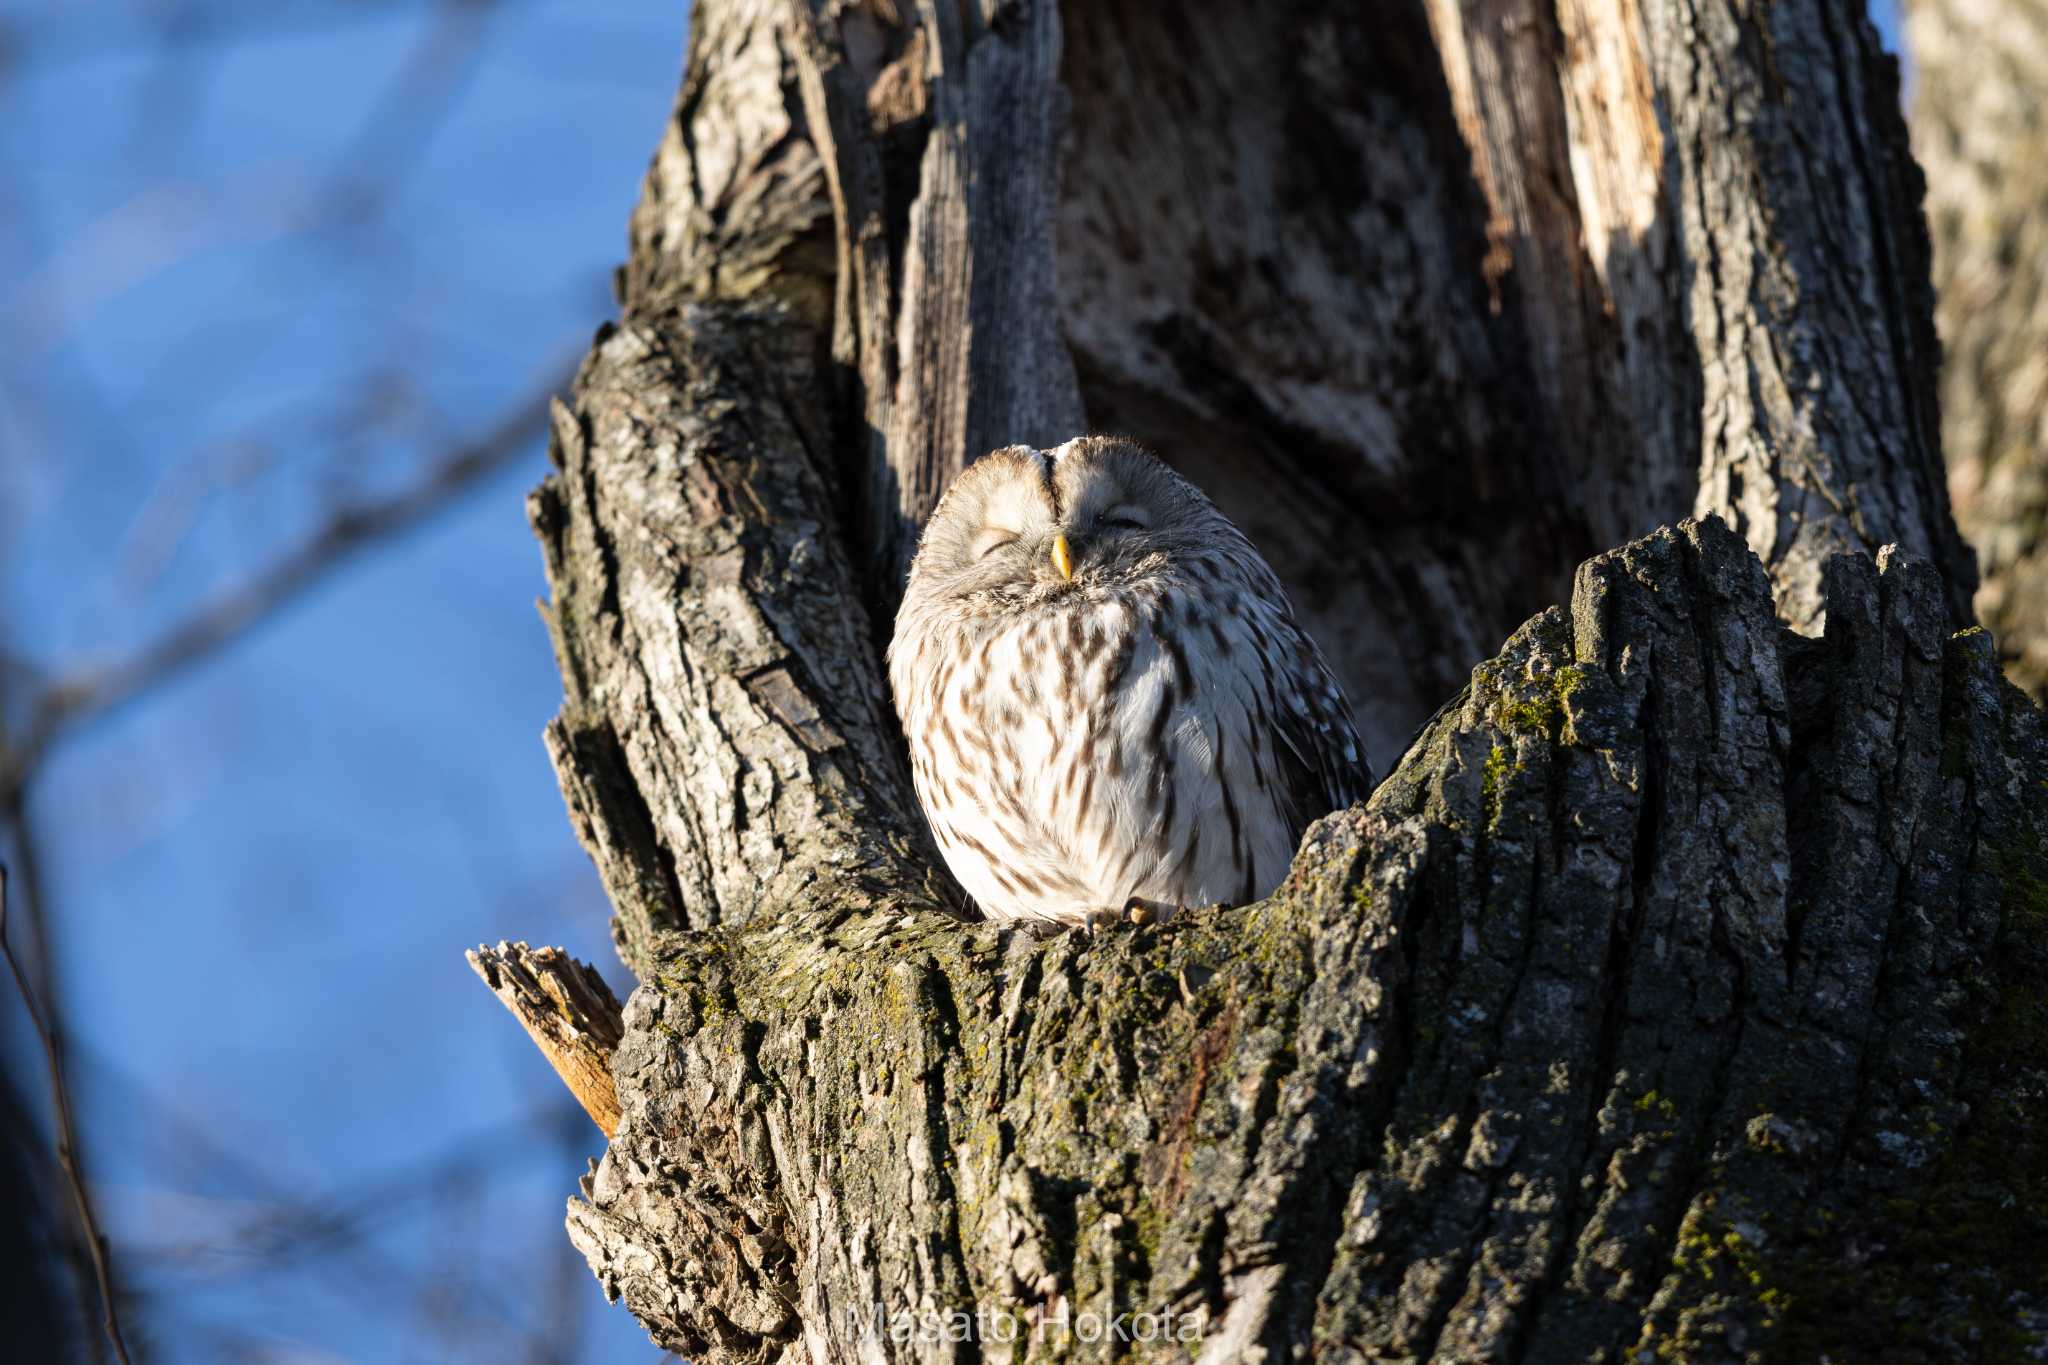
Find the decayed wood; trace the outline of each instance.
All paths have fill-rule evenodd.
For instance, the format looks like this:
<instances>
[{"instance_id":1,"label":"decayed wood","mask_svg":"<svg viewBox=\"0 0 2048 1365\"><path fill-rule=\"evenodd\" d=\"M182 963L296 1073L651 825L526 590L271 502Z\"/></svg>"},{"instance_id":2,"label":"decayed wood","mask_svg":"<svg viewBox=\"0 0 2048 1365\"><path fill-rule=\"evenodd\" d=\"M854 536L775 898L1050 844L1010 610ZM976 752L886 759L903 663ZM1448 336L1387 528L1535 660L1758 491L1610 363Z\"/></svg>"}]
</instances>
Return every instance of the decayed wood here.
<instances>
[{"instance_id":1,"label":"decayed wood","mask_svg":"<svg viewBox=\"0 0 2048 1365\"><path fill-rule=\"evenodd\" d=\"M1750 13L1635 0L1435 0L1427 5L1348 6L1215 4L1192 26L1174 8L1124 3L1069 6L1064 78L1073 106L1055 267L1090 424L1138 435L1196 478L1265 546L1362 706L1361 724L1382 760L1497 639L1564 588L1571 564L1603 547L1694 511L1730 519L1766 560L1787 619L1814 630L1820 566L1832 552L1898 542L1940 567L1962 611L1973 565L1950 520L1932 424L1925 251L1892 70L1855 3L1812 0Z\"/></svg>"},{"instance_id":2,"label":"decayed wood","mask_svg":"<svg viewBox=\"0 0 2048 1365\"><path fill-rule=\"evenodd\" d=\"M1954 535L1923 418L1927 350L1910 277L1925 251L1886 62L1847 0L1773 7L1771 43L1753 25L1639 4L1354 6L1300 4L1287 25L1250 2L1209 5L1199 26L1149 4L994 6L996 20L881 5L814 10L715 1L697 11L686 87L636 213L625 305L641 316L685 298L777 297L805 328L829 329L832 363L799 377L818 424L814 452L863 595L886 620L911 527L958 463L988 445L1113 428L1142 439L1193 476L1265 547L1352 693L1380 763L1514 624L1563 591L1573 563L1604 546L1695 510L1723 513L1763 552L1788 617L1812 628L1815 574L1828 549L1899 542L1938 565L1963 605L1971 560ZM1852 102L1766 99L1790 69L1756 70L1766 51L1842 68ZM1787 149L1812 145L1846 198L1806 216ZM976 122L984 95L1007 112Z\"/></svg>"},{"instance_id":3,"label":"decayed wood","mask_svg":"<svg viewBox=\"0 0 2048 1365\"><path fill-rule=\"evenodd\" d=\"M2048 7L2035 0L1913 0L1904 7L1914 68L1912 120L1914 151L1926 171L1944 365L1941 380L1942 431L1958 521L1981 556L1984 581L1976 608L1996 634L2014 679L2038 697L2048 693L2048 546L2041 533L2048 516L2048 113Z\"/></svg>"},{"instance_id":4,"label":"decayed wood","mask_svg":"<svg viewBox=\"0 0 2048 1365\"><path fill-rule=\"evenodd\" d=\"M533 498L567 698L547 737L572 817L612 899L621 951L640 977L614 1063L623 1114L609 1154L570 1206L571 1238L661 1342L701 1360L1106 1356L1116 1344L888 1336L906 1312L1174 1311L1201 1328L1156 1355L1581 1359L1661 1346L1685 1358L1905 1346L1942 1359L1969 1331L2030 1332L2048 1192L2025 1107L2041 1080L2040 717L1999 685L1987 635L1963 631L1970 573L1936 476L1924 242L1889 69L1848 0L1792 0L1756 11L1656 0L1289 7L1028 4L698 2L685 87L635 213L620 325L602 331L555 426L556 473ZM1369 807L1325 821L1271 901L1168 926L1048 939L959 919L911 798L876 662L913 516L982 444L1063 439L1083 422L1135 434L1194 475L1265 546L1346 679L1388 779ZM1574 565L1697 504L1731 518L1663 532ZM1490 655L1399 764L1393 746Z\"/></svg>"},{"instance_id":5,"label":"decayed wood","mask_svg":"<svg viewBox=\"0 0 2048 1365\"><path fill-rule=\"evenodd\" d=\"M622 1036L622 1007L596 969L552 947L531 948L525 943L501 942L495 949L483 944L465 954L472 968L524 1028L594 1122L609 1137L616 1131L621 1110L611 1072L611 1058Z\"/></svg>"},{"instance_id":6,"label":"decayed wood","mask_svg":"<svg viewBox=\"0 0 2048 1365\"><path fill-rule=\"evenodd\" d=\"M1488 210L1485 276L1496 299L1516 309L1527 337L1534 392L1569 487L1579 493L1597 544L1611 544L1690 511L1700 479L1700 383L1677 270L1675 169L1641 6L1633 0L1429 0L1427 10L1456 119Z\"/></svg>"}]
</instances>

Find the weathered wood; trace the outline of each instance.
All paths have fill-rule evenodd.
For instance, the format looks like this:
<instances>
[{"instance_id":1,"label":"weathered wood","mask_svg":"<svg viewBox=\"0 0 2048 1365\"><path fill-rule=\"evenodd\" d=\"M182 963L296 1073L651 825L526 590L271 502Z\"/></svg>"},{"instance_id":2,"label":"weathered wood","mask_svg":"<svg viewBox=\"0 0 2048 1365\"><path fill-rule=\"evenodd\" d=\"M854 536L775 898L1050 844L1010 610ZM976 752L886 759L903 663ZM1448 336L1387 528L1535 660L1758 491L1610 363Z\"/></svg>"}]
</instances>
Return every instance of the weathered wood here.
<instances>
[{"instance_id":1,"label":"weathered wood","mask_svg":"<svg viewBox=\"0 0 2048 1365\"><path fill-rule=\"evenodd\" d=\"M1055 303L1052 226L1064 97L1057 82L1062 24L1057 5L989 0L957 5L919 0L913 11L887 3L845 7L812 2L797 6L804 99L830 183L839 235L840 282L833 354L857 371L866 428L864 537L876 600L892 610L921 525L952 477L982 453L1005 444L1054 445L1082 431L1082 413Z\"/></svg>"},{"instance_id":2,"label":"weathered wood","mask_svg":"<svg viewBox=\"0 0 2048 1365\"><path fill-rule=\"evenodd\" d=\"M1780 614L1804 632L1819 629L1823 566L1832 555L1898 542L1942 571L1958 614L1967 614L1975 563L1953 528L1941 479L1927 236L1918 211L1922 181L1907 149L1895 66L1856 0L1799 0L1762 7L1665 0L1431 0L1431 14L1477 175L1490 203L1498 268L1521 299L1540 391L1565 441L1588 453L1577 466L1607 536L1639 533L1635 519L1690 486L1694 510L1728 518L1771 568Z\"/></svg>"},{"instance_id":3,"label":"weathered wood","mask_svg":"<svg viewBox=\"0 0 2048 1365\"><path fill-rule=\"evenodd\" d=\"M1562 454L1572 448L1538 400L1520 309L1487 276L1486 206L1474 188L1420 5L1292 4L1283 21L1270 6L1235 1L1204 6L1200 24L1175 7L1123 2L1071 6L1064 79L1074 105L1060 217L1060 299L1091 425L1135 436L1199 483L1259 543L1354 697L1362 735L1381 770L1420 722L1517 623L1567 589L1572 565L1614 539L1594 531ZM1690 505L1679 496L1632 530L1681 517Z\"/></svg>"},{"instance_id":4,"label":"weathered wood","mask_svg":"<svg viewBox=\"0 0 2048 1365\"><path fill-rule=\"evenodd\" d=\"M616 1130L621 1111L611 1073L611 1059L622 1035L622 1007L595 969L550 946L532 950L526 943L501 942L495 949L483 944L465 954L472 968L521 1024L600 1130L610 1137Z\"/></svg>"},{"instance_id":5,"label":"weathered wood","mask_svg":"<svg viewBox=\"0 0 2048 1365\"><path fill-rule=\"evenodd\" d=\"M1428 0L1427 9L1457 123L1488 210L1485 277L1494 296L1517 312L1526 336L1532 387L1568 487L1580 495L1594 539L1607 546L1690 511L1701 469L1699 366L1684 311L1684 283L1677 237L1675 172L1642 7L1631 0Z\"/></svg>"},{"instance_id":6,"label":"weathered wood","mask_svg":"<svg viewBox=\"0 0 2048 1365\"><path fill-rule=\"evenodd\" d=\"M1974 564L1951 524L1934 428L1925 241L1891 64L1851 0L1802 0L1751 13L1644 0L1437 0L1390 6L1291 5L1282 24L1267 5L1216 3L1192 26L1172 6L1071 5L1064 78L1073 102L1057 265L1065 320L1091 424L1137 435L1193 476L1264 545L1361 705L1361 724L1381 761L1493 642L1563 589L1572 564L1601 548L1692 512L1724 515L1766 560L1786 619L1816 629L1820 566L1830 554L1898 542L1940 568L1958 611L1966 610Z\"/></svg>"}]
</instances>

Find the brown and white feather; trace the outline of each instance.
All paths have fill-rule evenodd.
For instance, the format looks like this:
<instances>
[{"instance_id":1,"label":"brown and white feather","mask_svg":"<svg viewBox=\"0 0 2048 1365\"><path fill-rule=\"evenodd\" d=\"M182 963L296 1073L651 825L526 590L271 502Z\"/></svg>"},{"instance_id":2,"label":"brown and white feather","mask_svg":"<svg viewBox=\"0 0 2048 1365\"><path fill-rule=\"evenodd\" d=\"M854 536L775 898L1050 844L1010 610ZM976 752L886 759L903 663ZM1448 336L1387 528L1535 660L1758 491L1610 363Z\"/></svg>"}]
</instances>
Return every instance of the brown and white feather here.
<instances>
[{"instance_id":1,"label":"brown and white feather","mask_svg":"<svg viewBox=\"0 0 2048 1365\"><path fill-rule=\"evenodd\" d=\"M912 757L916 790L950 869L988 915L1079 922L1137 899L1170 907L1249 903L1277 887L1309 822L1368 794L1371 778L1345 697L1315 645L1300 628L1277 577L1245 536L1194 487L1129 442L1090 436L1045 453L1014 446L978 460L949 489L922 536L888 655L892 688ZM1061 535L1072 545L1071 576L1056 568L1050 546Z\"/></svg>"}]
</instances>

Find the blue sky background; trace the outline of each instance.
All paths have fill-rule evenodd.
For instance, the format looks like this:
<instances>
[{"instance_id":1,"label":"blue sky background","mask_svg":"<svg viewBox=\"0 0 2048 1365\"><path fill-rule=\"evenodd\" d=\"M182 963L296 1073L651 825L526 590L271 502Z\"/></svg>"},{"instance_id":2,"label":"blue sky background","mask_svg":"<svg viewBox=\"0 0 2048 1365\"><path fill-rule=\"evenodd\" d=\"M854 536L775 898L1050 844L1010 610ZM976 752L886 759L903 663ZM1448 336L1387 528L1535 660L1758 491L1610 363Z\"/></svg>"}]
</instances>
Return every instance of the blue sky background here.
<instances>
[{"instance_id":1,"label":"blue sky background","mask_svg":"<svg viewBox=\"0 0 2048 1365\"><path fill-rule=\"evenodd\" d=\"M538 736L561 691L533 602L545 589L521 500L546 463L537 431L517 460L435 521L365 553L252 637L61 747L33 791L83 1125L101 1212L156 1361L659 1360L623 1308L609 1308L562 1234L562 1203L602 1139L462 959L463 948L504 937L563 944L625 988L596 879L573 840ZM479 433L574 357L604 316L628 211L678 82L687 11L679 4L546 0L477 4L8 3L0 1L0 437L0 649L52 677L121 653L303 535L326 503L398 487L432 455ZM19 1054L27 1033L11 990L5 1032ZM16 1056L12 1074L40 1101L38 1071Z\"/></svg>"},{"instance_id":2,"label":"blue sky background","mask_svg":"<svg viewBox=\"0 0 2048 1365\"><path fill-rule=\"evenodd\" d=\"M253 636L62 746L32 791L95 1190L154 1361L659 1360L624 1309L608 1308L561 1232L562 1202L602 1140L461 959L464 947L508 937L563 944L624 988L596 879L573 841L538 737L561 692L532 601L545 590L520 503L545 466L537 433L510 466L434 521L363 554ZM14 678L57 677L124 651L304 534L327 503L401 486L426 458L482 431L574 357L604 316L627 214L679 78L685 7L628 0L231 4L210 0L0 0L0 538L0 642ZM20 1053L26 1030L11 992L1 1033ZM16 1055L12 1073L39 1098L36 1068Z\"/></svg>"}]
</instances>

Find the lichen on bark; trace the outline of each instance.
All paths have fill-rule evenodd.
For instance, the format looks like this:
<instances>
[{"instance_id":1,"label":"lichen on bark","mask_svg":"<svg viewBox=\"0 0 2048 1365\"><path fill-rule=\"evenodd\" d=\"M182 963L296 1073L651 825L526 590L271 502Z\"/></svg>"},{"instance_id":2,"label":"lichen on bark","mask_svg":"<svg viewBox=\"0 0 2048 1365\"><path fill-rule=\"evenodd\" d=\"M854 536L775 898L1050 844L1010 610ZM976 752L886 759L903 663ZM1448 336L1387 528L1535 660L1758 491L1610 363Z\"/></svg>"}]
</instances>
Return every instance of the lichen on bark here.
<instances>
[{"instance_id":1,"label":"lichen on bark","mask_svg":"<svg viewBox=\"0 0 2048 1365\"><path fill-rule=\"evenodd\" d=\"M2028 1283L1927 1222L1969 1208L2014 1244L2039 1222L2038 1208L1975 1207L1989 1150L2036 1162L2039 1147L2015 1120L2041 1075L2025 1031L2001 1032L2040 988L2038 918L2026 909L2047 759L2033 708L2001 681L1981 635L1949 636L1937 580L1914 561L1836 561L1825 638L1808 642L1777 622L1762 566L1712 520L1652 536L1584 566L1570 606L1532 619L1421 736L1369 805L1318 823L1283 889L1258 905L1088 936L961 922L928 909L795 909L734 931L664 940L655 974L633 999L616 1068L626 1120L572 1211L571 1236L662 1344L698 1359L855 1358L888 1342L861 1332L928 1311L1194 1315L1211 1343L1342 1358L1587 1358L1633 1343L1694 1360L1861 1339L1838 1303L1848 1285L1917 1285L1915 1303L1988 1309ZM1046 1339L1043 1358L1109 1358L1110 1345ZM1895 1241L1868 1241L1872 1209L1904 1209Z\"/></svg>"}]
</instances>

